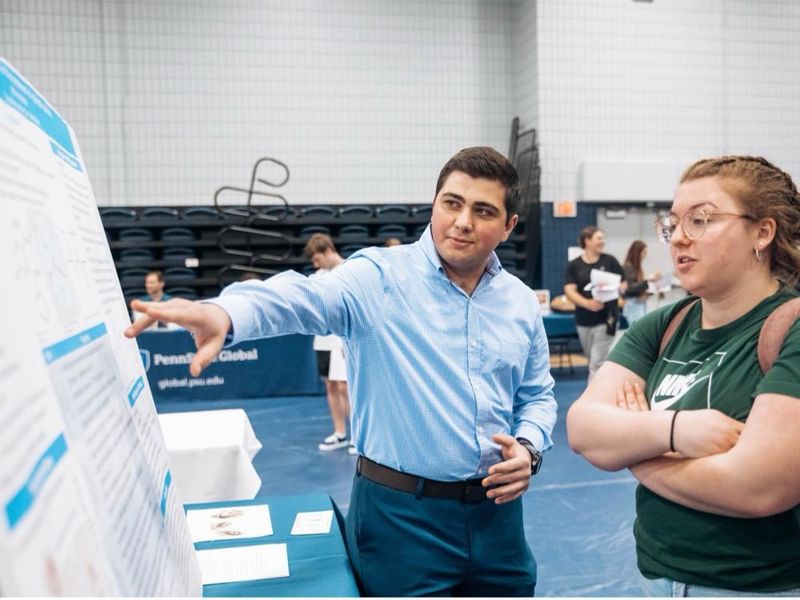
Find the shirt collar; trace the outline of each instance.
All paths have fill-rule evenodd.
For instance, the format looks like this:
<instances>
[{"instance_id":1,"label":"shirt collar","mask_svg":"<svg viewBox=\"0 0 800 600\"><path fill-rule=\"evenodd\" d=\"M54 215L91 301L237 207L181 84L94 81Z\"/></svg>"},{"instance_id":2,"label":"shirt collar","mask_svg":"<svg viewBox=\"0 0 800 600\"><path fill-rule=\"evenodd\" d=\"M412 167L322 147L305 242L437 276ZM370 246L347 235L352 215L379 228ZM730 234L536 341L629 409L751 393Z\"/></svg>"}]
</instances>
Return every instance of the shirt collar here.
<instances>
[{"instance_id":1,"label":"shirt collar","mask_svg":"<svg viewBox=\"0 0 800 600\"><path fill-rule=\"evenodd\" d=\"M421 236L418 242L423 252L428 259L437 270L446 275L441 259L435 246L432 236L430 223L428 225ZM492 277L496 276L502 269L502 266L494 250L490 255L484 270Z\"/></svg>"}]
</instances>

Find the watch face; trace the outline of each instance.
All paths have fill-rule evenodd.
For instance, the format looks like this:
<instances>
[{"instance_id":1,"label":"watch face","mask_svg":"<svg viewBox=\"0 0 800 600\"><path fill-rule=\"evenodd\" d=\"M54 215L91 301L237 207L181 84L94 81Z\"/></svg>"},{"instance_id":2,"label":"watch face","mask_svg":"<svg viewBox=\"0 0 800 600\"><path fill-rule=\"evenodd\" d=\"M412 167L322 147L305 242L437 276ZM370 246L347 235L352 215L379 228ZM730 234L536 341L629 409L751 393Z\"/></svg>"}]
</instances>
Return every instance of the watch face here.
<instances>
[{"instance_id":1,"label":"watch face","mask_svg":"<svg viewBox=\"0 0 800 600\"><path fill-rule=\"evenodd\" d=\"M538 473L541 467L542 461L542 454L534 449L532 456L531 471L534 475Z\"/></svg>"}]
</instances>

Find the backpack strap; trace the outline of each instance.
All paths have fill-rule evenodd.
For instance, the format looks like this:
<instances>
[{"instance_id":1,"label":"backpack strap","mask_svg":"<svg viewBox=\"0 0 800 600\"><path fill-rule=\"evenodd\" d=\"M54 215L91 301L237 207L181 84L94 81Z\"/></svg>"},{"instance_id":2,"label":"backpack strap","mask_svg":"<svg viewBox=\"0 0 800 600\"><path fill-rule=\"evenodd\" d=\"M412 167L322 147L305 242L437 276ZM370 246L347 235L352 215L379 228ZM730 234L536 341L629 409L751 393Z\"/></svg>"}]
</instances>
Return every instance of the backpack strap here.
<instances>
[{"instance_id":1,"label":"backpack strap","mask_svg":"<svg viewBox=\"0 0 800 600\"><path fill-rule=\"evenodd\" d=\"M786 302L772 312L761 327L757 350L759 365L763 375L769 371L777 358L789 330L800 317L800 298L795 298Z\"/></svg>"},{"instance_id":2,"label":"backpack strap","mask_svg":"<svg viewBox=\"0 0 800 600\"><path fill-rule=\"evenodd\" d=\"M685 318L689 311L699 300L699 298L694 298L688 302L675 313L674 313L662 335L658 355L663 354L665 348L679 326Z\"/></svg>"}]
</instances>

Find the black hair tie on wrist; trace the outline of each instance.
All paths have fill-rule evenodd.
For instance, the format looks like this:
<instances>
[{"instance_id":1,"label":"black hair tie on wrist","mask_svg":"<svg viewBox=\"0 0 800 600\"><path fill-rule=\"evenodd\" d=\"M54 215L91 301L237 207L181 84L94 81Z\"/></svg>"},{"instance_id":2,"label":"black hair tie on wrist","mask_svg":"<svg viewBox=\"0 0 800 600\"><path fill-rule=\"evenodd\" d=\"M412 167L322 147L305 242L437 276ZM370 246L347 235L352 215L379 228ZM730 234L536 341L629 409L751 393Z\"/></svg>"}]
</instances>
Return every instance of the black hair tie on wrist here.
<instances>
[{"instance_id":1,"label":"black hair tie on wrist","mask_svg":"<svg viewBox=\"0 0 800 600\"><path fill-rule=\"evenodd\" d=\"M671 422L670 430L669 443L669 447L671 452L676 452L674 445L674 435L675 423L677 415L680 411L680 409L676 409L673 414Z\"/></svg>"}]
</instances>

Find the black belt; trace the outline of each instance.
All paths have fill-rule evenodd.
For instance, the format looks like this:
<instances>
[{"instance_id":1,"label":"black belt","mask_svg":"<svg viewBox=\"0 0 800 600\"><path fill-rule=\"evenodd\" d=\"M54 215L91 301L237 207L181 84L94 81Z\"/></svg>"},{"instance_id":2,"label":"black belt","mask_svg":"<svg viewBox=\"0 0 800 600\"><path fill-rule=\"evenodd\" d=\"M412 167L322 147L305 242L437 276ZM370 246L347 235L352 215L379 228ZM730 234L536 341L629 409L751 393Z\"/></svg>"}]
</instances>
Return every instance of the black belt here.
<instances>
[{"instance_id":1,"label":"black belt","mask_svg":"<svg viewBox=\"0 0 800 600\"><path fill-rule=\"evenodd\" d=\"M465 481L451 482L444 482L432 480L401 472L379 464L363 456L359 456L357 464L357 474L361 475L374 482L396 490L432 498L458 500L468 503L479 503L486 499L486 489L481 484L482 479L478 478Z\"/></svg>"}]
</instances>

